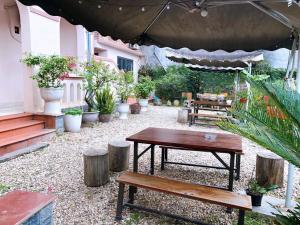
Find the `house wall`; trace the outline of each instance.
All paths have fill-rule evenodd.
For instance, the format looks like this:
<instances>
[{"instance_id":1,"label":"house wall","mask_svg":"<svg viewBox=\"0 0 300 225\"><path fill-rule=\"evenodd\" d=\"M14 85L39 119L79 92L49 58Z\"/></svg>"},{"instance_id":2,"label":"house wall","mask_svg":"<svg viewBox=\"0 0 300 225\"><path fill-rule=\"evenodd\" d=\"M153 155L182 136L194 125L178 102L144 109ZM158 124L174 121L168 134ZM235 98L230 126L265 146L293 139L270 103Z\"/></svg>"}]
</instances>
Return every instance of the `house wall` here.
<instances>
[{"instance_id":1,"label":"house wall","mask_svg":"<svg viewBox=\"0 0 300 225\"><path fill-rule=\"evenodd\" d=\"M61 18L60 23L60 54L63 56L77 56L77 33L76 26L75 26L71 24L67 21L65 19Z\"/></svg>"},{"instance_id":2,"label":"house wall","mask_svg":"<svg viewBox=\"0 0 300 225\"><path fill-rule=\"evenodd\" d=\"M15 113L22 112L24 103L23 92L24 91L23 84L22 65L20 59L22 54L21 43L21 35L15 33L15 27L20 27L20 20L19 11L17 6L15 2L11 1L13 5L1 5L0 10L0 86L0 115L4 115L8 114L12 112Z\"/></svg>"}]
</instances>

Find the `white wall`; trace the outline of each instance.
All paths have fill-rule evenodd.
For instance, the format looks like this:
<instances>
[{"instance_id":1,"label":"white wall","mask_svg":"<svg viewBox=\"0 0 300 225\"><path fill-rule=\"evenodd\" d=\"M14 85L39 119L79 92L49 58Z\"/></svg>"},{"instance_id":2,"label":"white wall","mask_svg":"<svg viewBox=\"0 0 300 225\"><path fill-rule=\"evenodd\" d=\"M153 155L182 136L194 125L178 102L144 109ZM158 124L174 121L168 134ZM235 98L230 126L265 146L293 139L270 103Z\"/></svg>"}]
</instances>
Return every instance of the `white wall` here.
<instances>
[{"instance_id":1,"label":"white wall","mask_svg":"<svg viewBox=\"0 0 300 225\"><path fill-rule=\"evenodd\" d=\"M76 57L77 55L77 33L76 26L75 26L71 24L67 21L65 19L61 18L60 23L60 54L63 56L69 56Z\"/></svg>"},{"instance_id":2,"label":"white wall","mask_svg":"<svg viewBox=\"0 0 300 225\"><path fill-rule=\"evenodd\" d=\"M264 58L272 67L277 68L287 68L288 59L290 52L290 50L282 48L274 51L264 51ZM295 69L297 65L295 62ZM296 52L296 56L299 55ZM296 61L297 62L297 57L296 57Z\"/></svg>"},{"instance_id":3,"label":"white wall","mask_svg":"<svg viewBox=\"0 0 300 225\"><path fill-rule=\"evenodd\" d=\"M23 110L24 99L23 96L23 83L22 64L20 63L21 55L21 43L19 42L21 38L20 34L14 34L14 26L20 26L20 20L17 5L15 5L5 9L2 6L0 9L0 86L0 115L22 112ZM13 32L11 36L10 30ZM7 12L9 9L10 13Z\"/></svg>"}]
</instances>

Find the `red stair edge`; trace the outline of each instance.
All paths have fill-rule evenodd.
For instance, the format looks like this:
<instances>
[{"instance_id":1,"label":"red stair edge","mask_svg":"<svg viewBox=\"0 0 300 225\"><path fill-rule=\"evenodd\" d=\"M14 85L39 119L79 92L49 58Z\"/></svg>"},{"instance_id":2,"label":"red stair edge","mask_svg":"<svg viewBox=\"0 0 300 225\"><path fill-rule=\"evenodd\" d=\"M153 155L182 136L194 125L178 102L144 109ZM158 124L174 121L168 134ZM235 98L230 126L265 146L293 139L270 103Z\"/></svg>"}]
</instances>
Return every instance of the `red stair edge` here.
<instances>
[{"instance_id":1,"label":"red stair edge","mask_svg":"<svg viewBox=\"0 0 300 225\"><path fill-rule=\"evenodd\" d=\"M46 123L43 121L33 120L30 120L26 121L21 121L17 123L13 123L9 124L1 125L0 129L0 133L9 131L19 129L41 124Z\"/></svg>"},{"instance_id":2,"label":"red stair edge","mask_svg":"<svg viewBox=\"0 0 300 225\"><path fill-rule=\"evenodd\" d=\"M13 114L4 116L0 116L0 122L2 121L16 119L20 118L25 117L33 116L35 114L29 113L21 113L17 114Z\"/></svg>"}]
</instances>

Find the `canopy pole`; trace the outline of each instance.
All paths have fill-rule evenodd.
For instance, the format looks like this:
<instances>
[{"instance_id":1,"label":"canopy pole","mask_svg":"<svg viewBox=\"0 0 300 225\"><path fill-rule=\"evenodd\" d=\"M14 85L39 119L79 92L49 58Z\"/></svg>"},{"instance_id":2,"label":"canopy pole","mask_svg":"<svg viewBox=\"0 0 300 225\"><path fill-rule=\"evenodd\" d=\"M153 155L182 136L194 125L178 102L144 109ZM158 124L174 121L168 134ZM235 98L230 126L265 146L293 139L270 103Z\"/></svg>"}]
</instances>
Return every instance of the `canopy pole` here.
<instances>
[{"instance_id":1,"label":"canopy pole","mask_svg":"<svg viewBox=\"0 0 300 225\"><path fill-rule=\"evenodd\" d=\"M247 97L246 108L245 108L247 112L249 107L250 93L250 85L246 80L247 92ZM252 76L252 63L251 61L248 65L248 72L249 76Z\"/></svg>"},{"instance_id":2,"label":"canopy pole","mask_svg":"<svg viewBox=\"0 0 300 225\"><path fill-rule=\"evenodd\" d=\"M87 31L87 60L89 64L91 61L91 51L92 53L91 48L91 33Z\"/></svg>"},{"instance_id":3,"label":"canopy pole","mask_svg":"<svg viewBox=\"0 0 300 225\"><path fill-rule=\"evenodd\" d=\"M289 208L292 207L293 188L294 184L295 168L295 167L293 164L289 163L288 168L288 177L287 186L285 203L285 207ZM300 95L300 35L298 35L298 60L297 69L296 86L296 90Z\"/></svg>"}]
</instances>

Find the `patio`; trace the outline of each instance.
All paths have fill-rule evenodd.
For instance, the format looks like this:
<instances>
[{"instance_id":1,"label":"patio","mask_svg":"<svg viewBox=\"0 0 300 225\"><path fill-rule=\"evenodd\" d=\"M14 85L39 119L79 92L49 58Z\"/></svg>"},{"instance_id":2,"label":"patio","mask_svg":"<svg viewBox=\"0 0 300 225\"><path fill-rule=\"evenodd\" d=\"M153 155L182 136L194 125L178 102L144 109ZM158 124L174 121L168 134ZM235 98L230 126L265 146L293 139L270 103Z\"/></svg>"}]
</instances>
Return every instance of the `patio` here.
<instances>
[{"instance_id":1,"label":"patio","mask_svg":"<svg viewBox=\"0 0 300 225\"><path fill-rule=\"evenodd\" d=\"M42 151L32 153L4 163L0 166L1 183L8 185L13 189L19 189L45 192L50 191L54 193L57 198L55 203L54 218L54 224L115 224L115 213L118 189L115 179L120 173L110 173L110 183L98 188L89 188L84 185L83 178L83 167L82 152L90 147L107 148L107 143L113 138L122 139L148 127L155 127L215 132L225 132L215 127L194 126L190 127L186 124L180 124L176 122L178 108L174 107L154 106L149 106L149 111L139 115L129 115L129 120L121 120L115 119L110 123L101 123L88 127L83 128L79 134L73 133L65 133L52 139L50 146ZM225 208L172 196L145 191L139 189L137 202L147 206L190 217L198 218L214 224L231 224L232 219L237 217L236 211L230 215L225 212ZM228 181L228 172L202 168L175 166L177 165L167 165L164 171L160 171L160 152L155 159L155 174L161 176L189 182L216 185L226 185ZM245 152L241 165L241 179L234 182L234 192L245 189L255 166L256 152L263 150L259 146L243 138L243 148ZM147 214L141 212L130 214L127 208L124 212L124 224L134 224L134 216L141 215L138 224L174 224L174 220ZM178 151L176 155L169 151L169 158L173 160L184 160L193 163L204 163L211 164L215 162L213 155L202 153ZM139 160L139 171L148 173L149 169L150 154L148 153ZM296 171L294 197L299 196L300 192L300 172ZM285 187L269 194L284 198L285 194ZM131 146L130 157L130 170L132 170L132 162L133 146Z\"/></svg>"}]
</instances>

